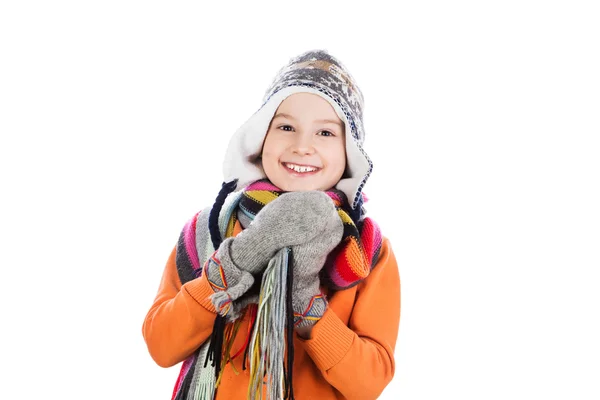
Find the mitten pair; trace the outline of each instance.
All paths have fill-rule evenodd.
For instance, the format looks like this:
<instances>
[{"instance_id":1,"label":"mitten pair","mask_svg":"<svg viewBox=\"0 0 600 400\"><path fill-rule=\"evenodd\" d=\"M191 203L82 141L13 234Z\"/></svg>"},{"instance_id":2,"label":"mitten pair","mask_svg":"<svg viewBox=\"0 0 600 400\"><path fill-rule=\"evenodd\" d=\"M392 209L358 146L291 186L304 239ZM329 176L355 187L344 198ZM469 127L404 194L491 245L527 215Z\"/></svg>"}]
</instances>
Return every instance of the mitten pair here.
<instances>
[{"instance_id":1,"label":"mitten pair","mask_svg":"<svg viewBox=\"0 0 600 400\"><path fill-rule=\"evenodd\" d=\"M255 278L261 274L277 251L285 247L292 247L293 273L292 299L296 326L305 326L315 324L326 309L326 300L319 288L319 272L323 266L328 253L340 243L343 233L343 224L338 214L332 199L322 191L286 192L264 206L249 226L236 236L225 239L217 250L206 263L204 271L215 293L211 299L217 311L222 315L232 319L237 318L242 305L235 301L242 297L254 283Z\"/></svg>"}]
</instances>

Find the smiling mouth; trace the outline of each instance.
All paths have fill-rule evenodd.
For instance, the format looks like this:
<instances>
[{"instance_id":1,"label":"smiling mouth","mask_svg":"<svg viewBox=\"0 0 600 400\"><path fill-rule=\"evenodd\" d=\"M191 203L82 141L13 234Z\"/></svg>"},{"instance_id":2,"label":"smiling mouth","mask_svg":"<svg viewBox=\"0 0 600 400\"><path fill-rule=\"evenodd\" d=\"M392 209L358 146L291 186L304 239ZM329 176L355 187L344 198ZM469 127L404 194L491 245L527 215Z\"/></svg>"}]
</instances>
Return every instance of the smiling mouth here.
<instances>
[{"instance_id":1,"label":"smiling mouth","mask_svg":"<svg viewBox=\"0 0 600 400\"><path fill-rule=\"evenodd\" d=\"M321 168L316 167L312 166L302 165L291 163L283 162L282 164L285 168L291 172L295 172L301 174L308 174L317 172L321 170Z\"/></svg>"}]
</instances>

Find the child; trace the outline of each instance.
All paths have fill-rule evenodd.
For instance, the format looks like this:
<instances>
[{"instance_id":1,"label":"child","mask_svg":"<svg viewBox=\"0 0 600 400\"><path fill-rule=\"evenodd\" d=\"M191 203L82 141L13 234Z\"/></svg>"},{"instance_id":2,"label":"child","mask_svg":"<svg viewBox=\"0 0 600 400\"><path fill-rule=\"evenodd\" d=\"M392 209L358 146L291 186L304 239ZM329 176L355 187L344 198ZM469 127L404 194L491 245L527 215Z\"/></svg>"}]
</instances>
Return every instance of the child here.
<instances>
[{"instance_id":1,"label":"child","mask_svg":"<svg viewBox=\"0 0 600 400\"><path fill-rule=\"evenodd\" d=\"M143 323L143 334L151 356L159 366L168 367L184 362L173 391L173 399L242 399L246 398L347 399L376 399L394 376L394 353L400 317L400 284L398 268L389 240L382 236L376 223L364 215L362 189L372 170L371 161L361 146L364 139L362 119L363 95L345 67L323 49L301 53L281 69L265 95L262 107L233 135L226 153L224 165L225 182L213 206L200 211L185 225L166 265L157 295Z\"/></svg>"}]
</instances>

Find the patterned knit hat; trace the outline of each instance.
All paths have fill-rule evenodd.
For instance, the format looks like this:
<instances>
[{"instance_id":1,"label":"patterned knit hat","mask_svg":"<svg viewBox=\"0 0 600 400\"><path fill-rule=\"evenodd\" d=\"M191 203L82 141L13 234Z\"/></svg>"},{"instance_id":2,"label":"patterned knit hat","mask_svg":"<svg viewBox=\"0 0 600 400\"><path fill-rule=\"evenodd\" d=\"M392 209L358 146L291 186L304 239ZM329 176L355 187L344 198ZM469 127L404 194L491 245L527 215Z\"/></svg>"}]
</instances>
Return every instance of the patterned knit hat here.
<instances>
[{"instance_id":1,"label":"patterned knit hat","mask_svg":"<svg viewBox=\"0 0 600 400\"><path fill-rule=\"evenodd\" d=\"M294 93L305 92L317 94L329 102L345 125L347 162L347 173L335 187L345 193L356 216L360 219L362 212L362 189L372 171L372 162L362 147L365 136L363 125L363 96L355 81L341 62L332 56L325 50L311 50L293 58L279 71L265 94L262 105L236 132L231 139L226 152L223 172L225 180L235 190L240 189L257 180L267 177L258 159L261 154L263 143L271 121L277 109L283 100ZM237 179L235 188L231 185Z\"/></svg>"}]
</instances>

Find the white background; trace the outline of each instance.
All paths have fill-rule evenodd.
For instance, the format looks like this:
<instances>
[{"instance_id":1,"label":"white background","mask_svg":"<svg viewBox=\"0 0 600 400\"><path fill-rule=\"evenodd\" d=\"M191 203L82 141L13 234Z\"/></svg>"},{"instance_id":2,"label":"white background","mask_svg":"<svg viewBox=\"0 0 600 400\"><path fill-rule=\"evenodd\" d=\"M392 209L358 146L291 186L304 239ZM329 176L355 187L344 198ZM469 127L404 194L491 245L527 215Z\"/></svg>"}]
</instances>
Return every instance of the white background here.
<instances>
[{"instance_id":1,"label":"white background","mask_svg":"<svg viewBox=\"0 0 600 400\"><path fill-rule=\"evenodd\" d=\"M600 15L591 1L413 2L256 2L252 3L122 1L4 1L0 7L0 235L0 358L2 366L0 398L125 399L169 399L179 368L162 369L150 359L140 328L154 298L166 260L184 223L198 210L213 202L221 184L221 163L229 137L259 107L263 95L278 69L296 54L316 47L328 50L348 67L365 94L366 149L376 165L365 191L371 200L366 207L392 242L402 278L402 311L395 377L381 399L600 399L599 296L600 238L600 146Z\"/></svg>"}]
</instances>

